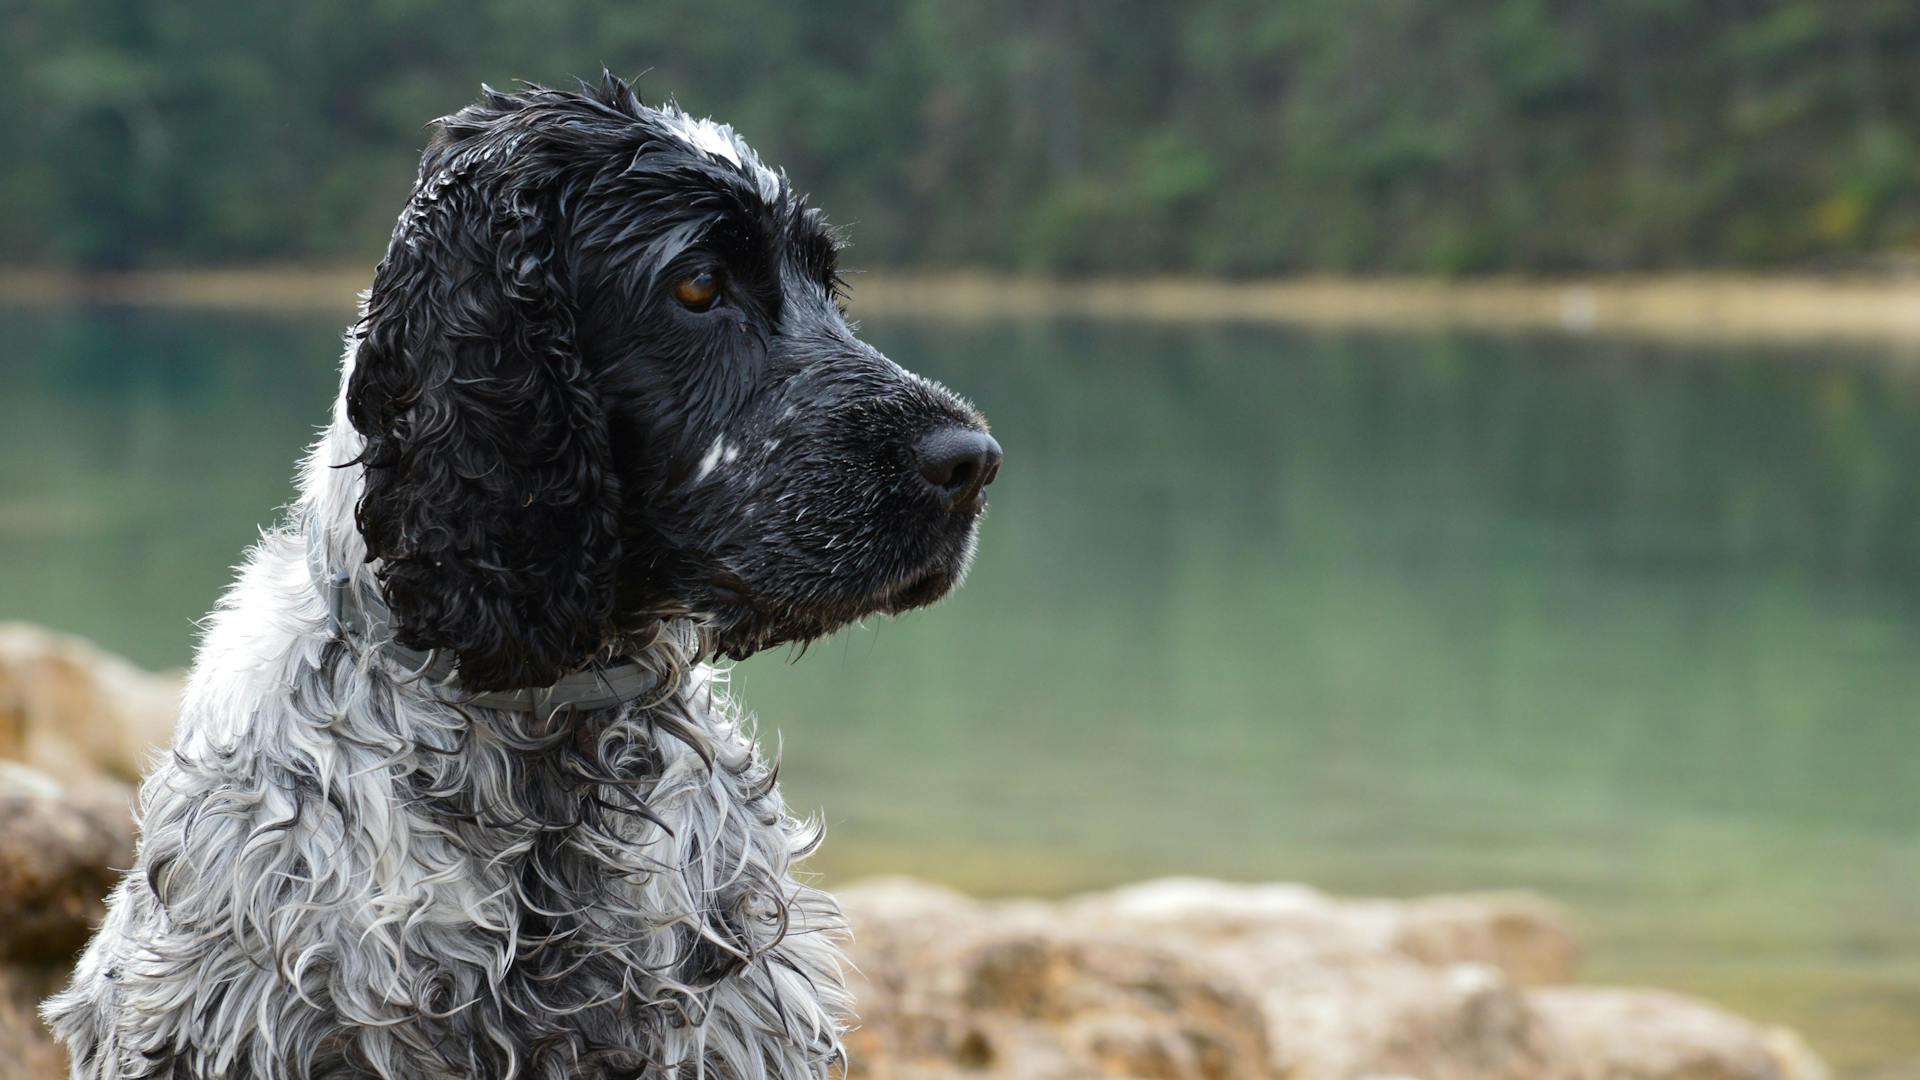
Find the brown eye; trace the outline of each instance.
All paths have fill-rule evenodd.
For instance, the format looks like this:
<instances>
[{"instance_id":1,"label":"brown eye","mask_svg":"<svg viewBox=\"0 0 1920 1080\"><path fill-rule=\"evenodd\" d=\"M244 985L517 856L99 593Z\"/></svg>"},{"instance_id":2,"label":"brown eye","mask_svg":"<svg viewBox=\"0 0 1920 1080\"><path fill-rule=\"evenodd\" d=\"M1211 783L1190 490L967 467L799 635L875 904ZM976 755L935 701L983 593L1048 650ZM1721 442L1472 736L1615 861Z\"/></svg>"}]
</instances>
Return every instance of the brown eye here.
<instances>
[{"instance_id":1,"label":"brown eye","mask_svg":"<svg viewBox=\"0 0 1920 1080\"><path fill-rule=\"evenodd\" d=\"M719 294L719 284L717 276L711 271L704 270L678 280L673 286L673 293L677 301L690 310L703 311L712 306Z\"/></svg>"}]
</instances>

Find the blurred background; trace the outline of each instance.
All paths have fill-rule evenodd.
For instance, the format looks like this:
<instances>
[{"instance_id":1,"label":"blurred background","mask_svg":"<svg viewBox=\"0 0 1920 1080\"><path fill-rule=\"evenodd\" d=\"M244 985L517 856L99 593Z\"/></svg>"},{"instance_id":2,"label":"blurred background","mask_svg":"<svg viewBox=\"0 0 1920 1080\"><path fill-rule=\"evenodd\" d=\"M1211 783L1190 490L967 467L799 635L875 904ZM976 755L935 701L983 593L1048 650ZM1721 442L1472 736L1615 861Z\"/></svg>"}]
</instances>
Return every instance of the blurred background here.
<instances>
[{"instance_id":1,"label":"blurred background","mask_svg":"<svg viewBox=\"0 0 1920 1080\"><path fill-rule=\"evenodd\" d=\"M571 0L454 5L421 0L238 6L213 0L10 0L0 13L0 59L12 77L0 123L2 249L11 259L109 266L276 260L365 260L378 254L409 184L424 122L471 100L478 84L644 72L647 91L729 120L856 230L857 253L868 267L958 264L1105 273L1456 272L1796 265L1898 257L1920 238L1918 12L1902 0L1624 0L1600 5L1535 0L1155 3L1024 0L647 5Z\"/></svg>"},{"instance_id":2,"label":"blurred background","mask_svg":"<svg viewBox=\"0 0 1920 1080\"><path fill-rule=\"evenodd\" d=\"M1386 282L1470 293L1483 282L1680 281L1763 272L1813 291L1862 281L1898 297L1920 249L1920 8L1904 0L1668 0L1154 4L1060 0L668 6L592 2L237 5L200 0L7 0L0 8L0 271L0 614L83 634L149 668L180 666L238 554L290 495L292 465L330 405L341 333L408 191L426 122L471 100L480 85L642 71L641 93L729 121L850 230L854 309L875 345L980 403L1009 452L971 584L938 609L737 667L734 684L784 742L787 798L828 819L827 880L900 870L986 894L1051 894L1172 873L1305 882L1348 894L1539 888L1577 912L1591 978L1672 987L1799 1030L1847 1077L1920 1076L1920 338L1720 326L1703 335L1616 334L1576 317L1564 329L1265 318L1094 318L999 311L991 296L1113 278L1178 284L1334 275L1361 296ZM147 282L238 266L233 303L79 303L115 271ZM861 305L862 286L959 271L990 288L978 311Z\"/></svg>"}]
</instances>

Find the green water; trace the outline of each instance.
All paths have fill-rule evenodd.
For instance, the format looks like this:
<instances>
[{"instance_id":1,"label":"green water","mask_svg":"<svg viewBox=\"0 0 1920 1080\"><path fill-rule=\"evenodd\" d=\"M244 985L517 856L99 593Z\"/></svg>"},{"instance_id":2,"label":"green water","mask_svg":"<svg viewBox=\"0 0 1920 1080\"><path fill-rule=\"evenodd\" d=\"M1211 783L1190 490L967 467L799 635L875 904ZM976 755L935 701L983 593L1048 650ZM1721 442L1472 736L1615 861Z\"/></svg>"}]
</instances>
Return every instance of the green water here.
<instances>
[{"instance_id":1,"label":"green water","mask_svg":"<svg viewBox=\"0 0 1920 1080\"><path fill-rule=\"evenodd\" d=\"M828 875L904 869L985 892L1053 892L1164 873L1296 879L1363 894L1532 886L1571 904L1587 938L1589 977L1675 986L1799 1028L1852 1076L1920 1075L1920 391L1908 357L1475 337L1318 336L1269 328L873 323L866 335L902 362L965 391L988 412L1008 453L971 584L941 607L817 645L797 664L762 656L735 669L735 685L784 741L787 796L829 819ZM78 631L151 666L185 663L194 629L253 532L289 494L292 464L331 401L338 326L331 321L122 312L0 313L0 612Z\"/></svg>"}]
</instances>

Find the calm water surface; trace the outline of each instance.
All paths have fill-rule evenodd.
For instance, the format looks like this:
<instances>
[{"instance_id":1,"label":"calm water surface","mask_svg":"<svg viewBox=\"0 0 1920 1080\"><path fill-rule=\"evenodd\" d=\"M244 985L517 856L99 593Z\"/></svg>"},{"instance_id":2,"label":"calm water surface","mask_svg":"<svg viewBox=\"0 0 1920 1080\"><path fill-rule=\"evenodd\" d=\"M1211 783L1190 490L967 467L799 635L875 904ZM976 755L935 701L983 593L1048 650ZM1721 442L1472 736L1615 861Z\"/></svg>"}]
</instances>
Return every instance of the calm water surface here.
<instances>
[{"instance_id":1,"label":"calm water surface","mask_svg":"<svg viewBox=\"0 0 1920 1080\"><path fill-rule=\"evenodd\" d=\"M1004 327L872 322L867 335L899 360L974 397L1009 450L971 584L940 608L735 669L735 686L784 740L786 794L830 821L829 875L906 870L981 891L1049 893L1163 873L1299 879L1349 893L1538 887L1573 905L1589 942L1588 976L1686 989L1800 1028L1854 1076L1920 1075L1920 379L1898 357L1459 337L1316 336L1274 329L1053 324ZM238 553L289 495L292 465L334 392L335 321L99 311L0 314L0 613L84 633L149 666L179 665Z\"/></svg>"}]
</instances>

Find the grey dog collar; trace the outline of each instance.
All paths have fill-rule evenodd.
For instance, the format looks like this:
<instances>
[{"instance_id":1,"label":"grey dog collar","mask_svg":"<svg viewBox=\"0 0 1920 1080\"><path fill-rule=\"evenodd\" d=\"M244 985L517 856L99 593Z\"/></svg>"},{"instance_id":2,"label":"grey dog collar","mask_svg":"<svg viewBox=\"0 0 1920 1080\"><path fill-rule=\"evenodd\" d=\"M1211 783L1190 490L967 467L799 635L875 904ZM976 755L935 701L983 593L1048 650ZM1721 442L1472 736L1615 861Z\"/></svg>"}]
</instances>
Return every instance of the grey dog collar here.
<instances>
[{"instance_id":1,"label":"grey dog collar","mask_svg":"<svg viewBox=\"0 0 1920 1080\"><path fill-rule=\"evenodd\" d=\"M392 639L393 614L374 588L355 588L349 571L328 559L323 538L317 529L308 531L307 564L315 588L324 599L334 626L344 641L358 651L374 654L403 673L402 682L419 684L439 699L460 705L536 713L547 717L560 708L599 709L633 702L654 692L660 683L654 673L632 661L596 666L564 676L551 686L500 691L469 692L458 685L455 659L439 650L424 652L402 646Z\"/></svg>"}]
</instances>

